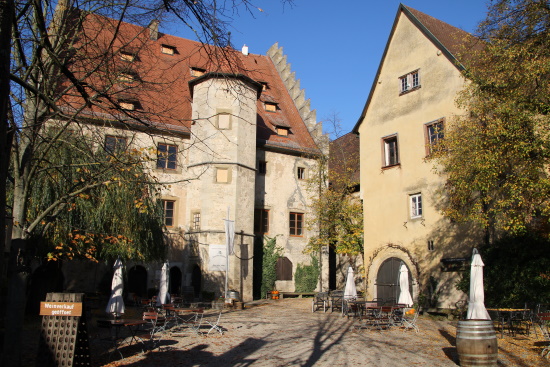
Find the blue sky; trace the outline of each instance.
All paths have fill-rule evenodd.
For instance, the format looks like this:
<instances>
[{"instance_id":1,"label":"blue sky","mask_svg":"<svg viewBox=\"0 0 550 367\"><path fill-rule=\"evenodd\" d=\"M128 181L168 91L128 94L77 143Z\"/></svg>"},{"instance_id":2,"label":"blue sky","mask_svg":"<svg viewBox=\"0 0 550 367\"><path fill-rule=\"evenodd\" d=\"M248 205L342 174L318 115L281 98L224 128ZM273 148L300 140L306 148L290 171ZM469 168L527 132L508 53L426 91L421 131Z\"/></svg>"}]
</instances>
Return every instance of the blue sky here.
<instances>
[{"instance_id":1,"label":"blue sky","mask_svg":"<svg viewBox=\"0 0 550 367\"><path fill-rule=\"evenodd\" d=\"M254 17L243 11L233 16L231 41L236 50L247 44L250 53L263 54L277 41L282 48L287 59L311 102L311 108L317 110L317 121L324 121L336 114L340 120L340 134L351 131L359 117L369 92L401 0L366 0L338 2L323 0L294 0L292 7L277 0L251 0L264 11L255 11ZM486 17L486 0L406 0L404 4L469 32L473 32L480 21ZM334 129L329 123L324 123L324 131L332 133Z\"/></svg>"}]
</instances>

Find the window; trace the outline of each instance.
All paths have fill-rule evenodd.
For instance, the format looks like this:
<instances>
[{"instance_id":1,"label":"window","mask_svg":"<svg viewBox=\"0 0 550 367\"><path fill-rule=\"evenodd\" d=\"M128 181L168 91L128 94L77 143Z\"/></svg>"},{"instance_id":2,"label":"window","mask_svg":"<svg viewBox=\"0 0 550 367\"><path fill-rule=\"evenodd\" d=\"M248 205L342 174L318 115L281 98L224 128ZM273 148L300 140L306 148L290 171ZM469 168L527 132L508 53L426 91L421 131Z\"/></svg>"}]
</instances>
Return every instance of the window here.
<instances>
[{"instance_id":1,"label":"window","mask_svg":"<svg viewBox=\"0 0 550 367\"><path fill-rule=\"evenodd\" d=\"M265 234L269 233L269 210L265 209L255 209L254 216L254 233L257 234Z\"/></svg>"},{"instance_id":2,"label":"window","mask_svg":"<svg viewBox=\"0 0 550 367\"><path fill-rule=\"evenodd\" d=\"M191 76L194 77L199 77L205 74L206 70L200 68L192 67L191 68Z\"/></svg>"},{"instance_id":3,"label":"window","mask_svg":"<svg viewBox=\"0 0 550 367\"><path fill-rule=\"evenodd\" d=\"M168 45L163 44L162 46L161 44L161 52L164 54L173 55L177 53L176 51L176 47Z\"/></svg>"},{"instance_id":4,"label":"window","mask_svg":"<svg viewBox=\"0 0 550 367\"><path fill-rule=\"evenodd\" d=\"M177 159L177 147L174 145L159 143L157 150L157 169L169 169L173 170L176 169Z\"/></svg>"},{"instance_id":5,"label":"window","mask_svg":"<svg viewBox=\"0 0 550 367\"><path fill-rule=\"evenodd\" d=\"M422 217L422 197L420 193L416 194L410 195L410 215L411 219L418 218Z\"/></svg>"},{"instance_id":6,"label":"window","mask_svg":"<svg viewBox=\"0 0 550 367\"><path fill-rule=\"evenodd\" d=\"M269 102L265 102L264 105L265 110L269 112L276 112L277 110L277 104L275 103Z\"/></svg>"},{"instance_id":7,"label":"window","mask_svg":"<svg viewBox=\"0 0 550 367\"><path fill-rule=\"evenodd\" d=\"M132 111L136 109L137 107L137 106L136 102L132 101L119 101L119 107L124 110L127 110Z\"/></svg>"},{"instance_id":8,"label":"window","mask_svg":"<svg viewBox=\"0 0 550 367\"><path fill-rule=\"evenodd\" d=\"M305 173L306 171L304 167L298 167L297 170L297 178L300 180L304 180L306 177Z\"/></svg>"},{"instance_id":9,"label":"window","mask_svg":"<svg viewBox=\"0 0 550 367\"><path fill-rule=\"evenodd\" d=\"M266 82L260 82L260 83L262 86L262 90L264 91L268 89L269 89L268 83Z\"/></svg>"},{"instance_id":10,"label":"window","mask_svg":"<svg viewBox=\"0 0 550 367\"><path fill-rule=\"evenodd\" d=\"M420 83L419 70L415 70L415 71L409 73L399 78L400 90L400 94L403 94L410 91L420 88Z\"/></svg>"},{"instance_id":11,"label":"window","mask_svg":"<svg viewBox=\"0 0 550 367\"><path fill-rule=\"evenodd\" d=\"M292 262L286 257L280 257L277 259L276 268L276 280L292 280Z\"/></svg>"},{"instance_id":12,"label":"window","mask_svg":"<svg viewBox=\"0 0 550 367\"><path fill-rule=\"evenodd\" d=\"M289 223L290 231L290 235L293 236L303 236L303 218L304 214L302 213L290 213Z\"/></svg>"},{"instance_id":13,"label":"window","mask_svg":"<svg viewBox=\"0 0 550 367\"><path fill-rule=\"evenodd\" d=\"M441 119L425 124L426 149L426 155L430 155L440 142L444 137L444 121L445 120Z\"/></svg>"},{"instance_id":14,"label":"window","mask_svg":"<svg viewBox=\"0 0 550 367\"><path fill-rule=\"evenodd\" d=\"M168 227L170 227L174 226L175 220L175 201L171 200L163 200L162 199L164 224Z\"/></svg>"},{"instance_id":15,"label":"window","mask_svg":"<svg viewBox=\"0 0 550 367\"><path fill-rule=\"evenodd\" d=\"M217 114L217 119L218 129L221 130L227 130L231 129L231 113L226 111L219 111Z\"/></svg>"},{"instance_id":16,"label":"window","mask_svg":"<svg viewBox=\"0 0 550 367\"><path fill-rule=\"evenodd\" d=\"M279 127L276 127L277 134L280 136L288 136L289 132L289 128L287 127L283 127L277 126Z\"/></svg>"},{"instance_id":17,"label":"window","mask_svg":"<svg viewBox=\"0 0 550 367\"><path fill-rule=\"evenodd\" d=\"M266 175L267 171L267 162L265 161L259 161L258 168L259 174L262 175Z\"/></svg>"},{"instance_id":18,"label":"window","mask_svg":"<svg viewBox=\"0 0 550 367\"><path fill-rule=\"evenodd\" d=\"M397 135L393 135L382 139L383 145L383 166L386 167L394 166L399 164L398 144Z\"/></svg>"},{"instance_id":19,"label":"window","mask_svg":"<svg viewBox=\"0 0 550 367\"><path fill-rule=\"evenodd\" d=\"M120 52L120 56L121 60L125 61L132 62L136 59L136 54L132 52L123 50L121 51Z\"/></svg>"},{"instance_id":20,"label":"window","mask_svg":"<svg viewBox=\"0 0 550 367\"><path fill-rule=\"evenodd\" d=\"M435 251L434 241L432 240L428 240L427 243L428 247L428 251Z\"/></svg>"},{"instance_id":21,"label":"window","mask_svg":"<svg viewBox=\"0 0 550 367\"><path fill-rule=\"evenodd\" d=\"M135 82L137 79L137 74L136 74L133 72L121 72L118 76L118 80L122 82Z\"/></svg>"},{"instance_id":22,"label":"window","mask_svg":"<svg viewBox=\"0 0 550 367\"><path fill-rule=\"evenodd\" d=\"M201 216L200 212L196 212L192 214L192 224L191 229L196 231L200 230L200 222Z\"/></svg>"},{"instance_id":23,"label":"window","mask_svg":"<svg viewBox=\"0 0 550 367\"><path fill-rule=\"evenodd\" d=\"M105 139L105 145L104 147L106 152L110 154L113 154L122 152L126 150L127 143L127 139L123 137L110 136L106 136Z\"/></svg>"},{"instance_id":24,"label":"window","mask_svg":"<svg viewBox=\"0 0 550 367\"><path fill-rule=\"evenodd\" d=\"M216 171L216 182L219 183L229 183L230 181L230 176L229 169L225 168L217 168Z\"/></svg>"}]
</instances>

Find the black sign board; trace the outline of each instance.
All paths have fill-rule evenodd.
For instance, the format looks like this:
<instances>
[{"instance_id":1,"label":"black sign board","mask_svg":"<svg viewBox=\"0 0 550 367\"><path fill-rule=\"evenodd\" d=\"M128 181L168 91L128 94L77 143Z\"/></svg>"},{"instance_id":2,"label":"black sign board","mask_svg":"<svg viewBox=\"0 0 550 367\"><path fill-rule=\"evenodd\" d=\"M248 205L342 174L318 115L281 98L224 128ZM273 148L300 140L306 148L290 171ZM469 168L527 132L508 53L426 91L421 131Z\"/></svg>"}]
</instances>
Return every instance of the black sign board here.
<instances>
[{"instance_id":1,"label":"black sign board","mask_svg":"<svg viewBox=\"0 0 550 367\"><path fill-rule=\"evenodd\" d=\"M451 272L462 271L466 270L469 264L469 258L444 258L442 259L441 260L441 270L444 272Z\"/></svg>"}]
</instances>

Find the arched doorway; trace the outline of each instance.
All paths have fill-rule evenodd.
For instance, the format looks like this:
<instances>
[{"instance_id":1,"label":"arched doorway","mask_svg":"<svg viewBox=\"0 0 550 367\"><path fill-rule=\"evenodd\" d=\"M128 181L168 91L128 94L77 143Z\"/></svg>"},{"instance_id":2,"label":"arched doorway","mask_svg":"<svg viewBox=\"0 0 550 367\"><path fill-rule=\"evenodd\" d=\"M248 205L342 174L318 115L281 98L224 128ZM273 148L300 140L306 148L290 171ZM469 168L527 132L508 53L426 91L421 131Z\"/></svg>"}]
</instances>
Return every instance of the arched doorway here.
<instances>
[{"instance_id":1,"label":"arched doorway","mask_svg":"<svg viewBox=\"0 0 550 367\"><path fill-rule=\"evenodd\" d=\"M148 276L147 271L144 267L139 265L134 265L128 272L128 276L127 293L133 293L139 297L143 298L147 297L147 278Z\"/></svg>"},{"instance_id":2,"label":"arched doorway","mask_svg":"<svg viewBox=\"0 0 550 367\"><path fill-rule=\"evenodd\" d=\"M392 257L382 263L378 271L376 279L376 283L377 299L382 300L385 302L395 302L399 299L400 288L398 279L399 277L399 267L404 263L400 258ZM409 270L409 290L412 295L412 277L410 269L406 268Z\"/></svg>"},{"instance_id":3,"label":"arched doorway","mask_svg":"<svg viewBox=\"0 0 550 367\"><path fill-rule=\"evenodd\" d=\"M169 284L169 293L171 294L175 294L180 295L181 293L182 273L180 269L176 266L175 266L170 269Z\"/></svg>"},{"instance_id":4,"label":"arched doorway","mask_svg":"<svg viewBox=\"0 0 550 367\"><path fill-rule=\"evenodd\" d=\"M199 297L200 295L201 290L202 274L200 268L196 263L193 267L191 278L191 284L193 288L195 297Z\"/></svg>"}]
</instances>

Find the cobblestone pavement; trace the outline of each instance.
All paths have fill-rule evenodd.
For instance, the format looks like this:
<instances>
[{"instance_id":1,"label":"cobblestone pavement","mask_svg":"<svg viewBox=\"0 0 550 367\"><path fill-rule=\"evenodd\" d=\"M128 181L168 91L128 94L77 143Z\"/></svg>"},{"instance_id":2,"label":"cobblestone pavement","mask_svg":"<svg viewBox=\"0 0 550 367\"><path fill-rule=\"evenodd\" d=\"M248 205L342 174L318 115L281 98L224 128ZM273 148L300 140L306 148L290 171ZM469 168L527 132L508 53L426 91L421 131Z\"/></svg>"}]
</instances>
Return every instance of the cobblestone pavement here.
<instances>
[{"instance_id":1,"label":"cobblestone pavement","mask_svg":"<svg viewBox=\"0 0 550 367\"><path fill-rule=\"evenodd\" d=\"M456 323L446 320L438 320L428 317L419 317L420 332L395 328L380 331L370 330L354 330L355 320L343 317L337 312L311 312L311 299L284 299L235 311L228 311L223 313L220 323L226 331L223 335L217 333L204 336L188 333L183 336L171 336L167 334L162 342L161 349L143 353L135 346L120 349L126 359L114 360L121 357L113 353L109 364L109 350L96 339L92 330L92 344L93 366L213 366L217 367L232 366L365 366L458 366L458 360L455 345ZM542 338L521 336L516 338L507 337L499 340L499 366L550 366L549 362L539 356Z\"/></svg>"}]
</instances>

